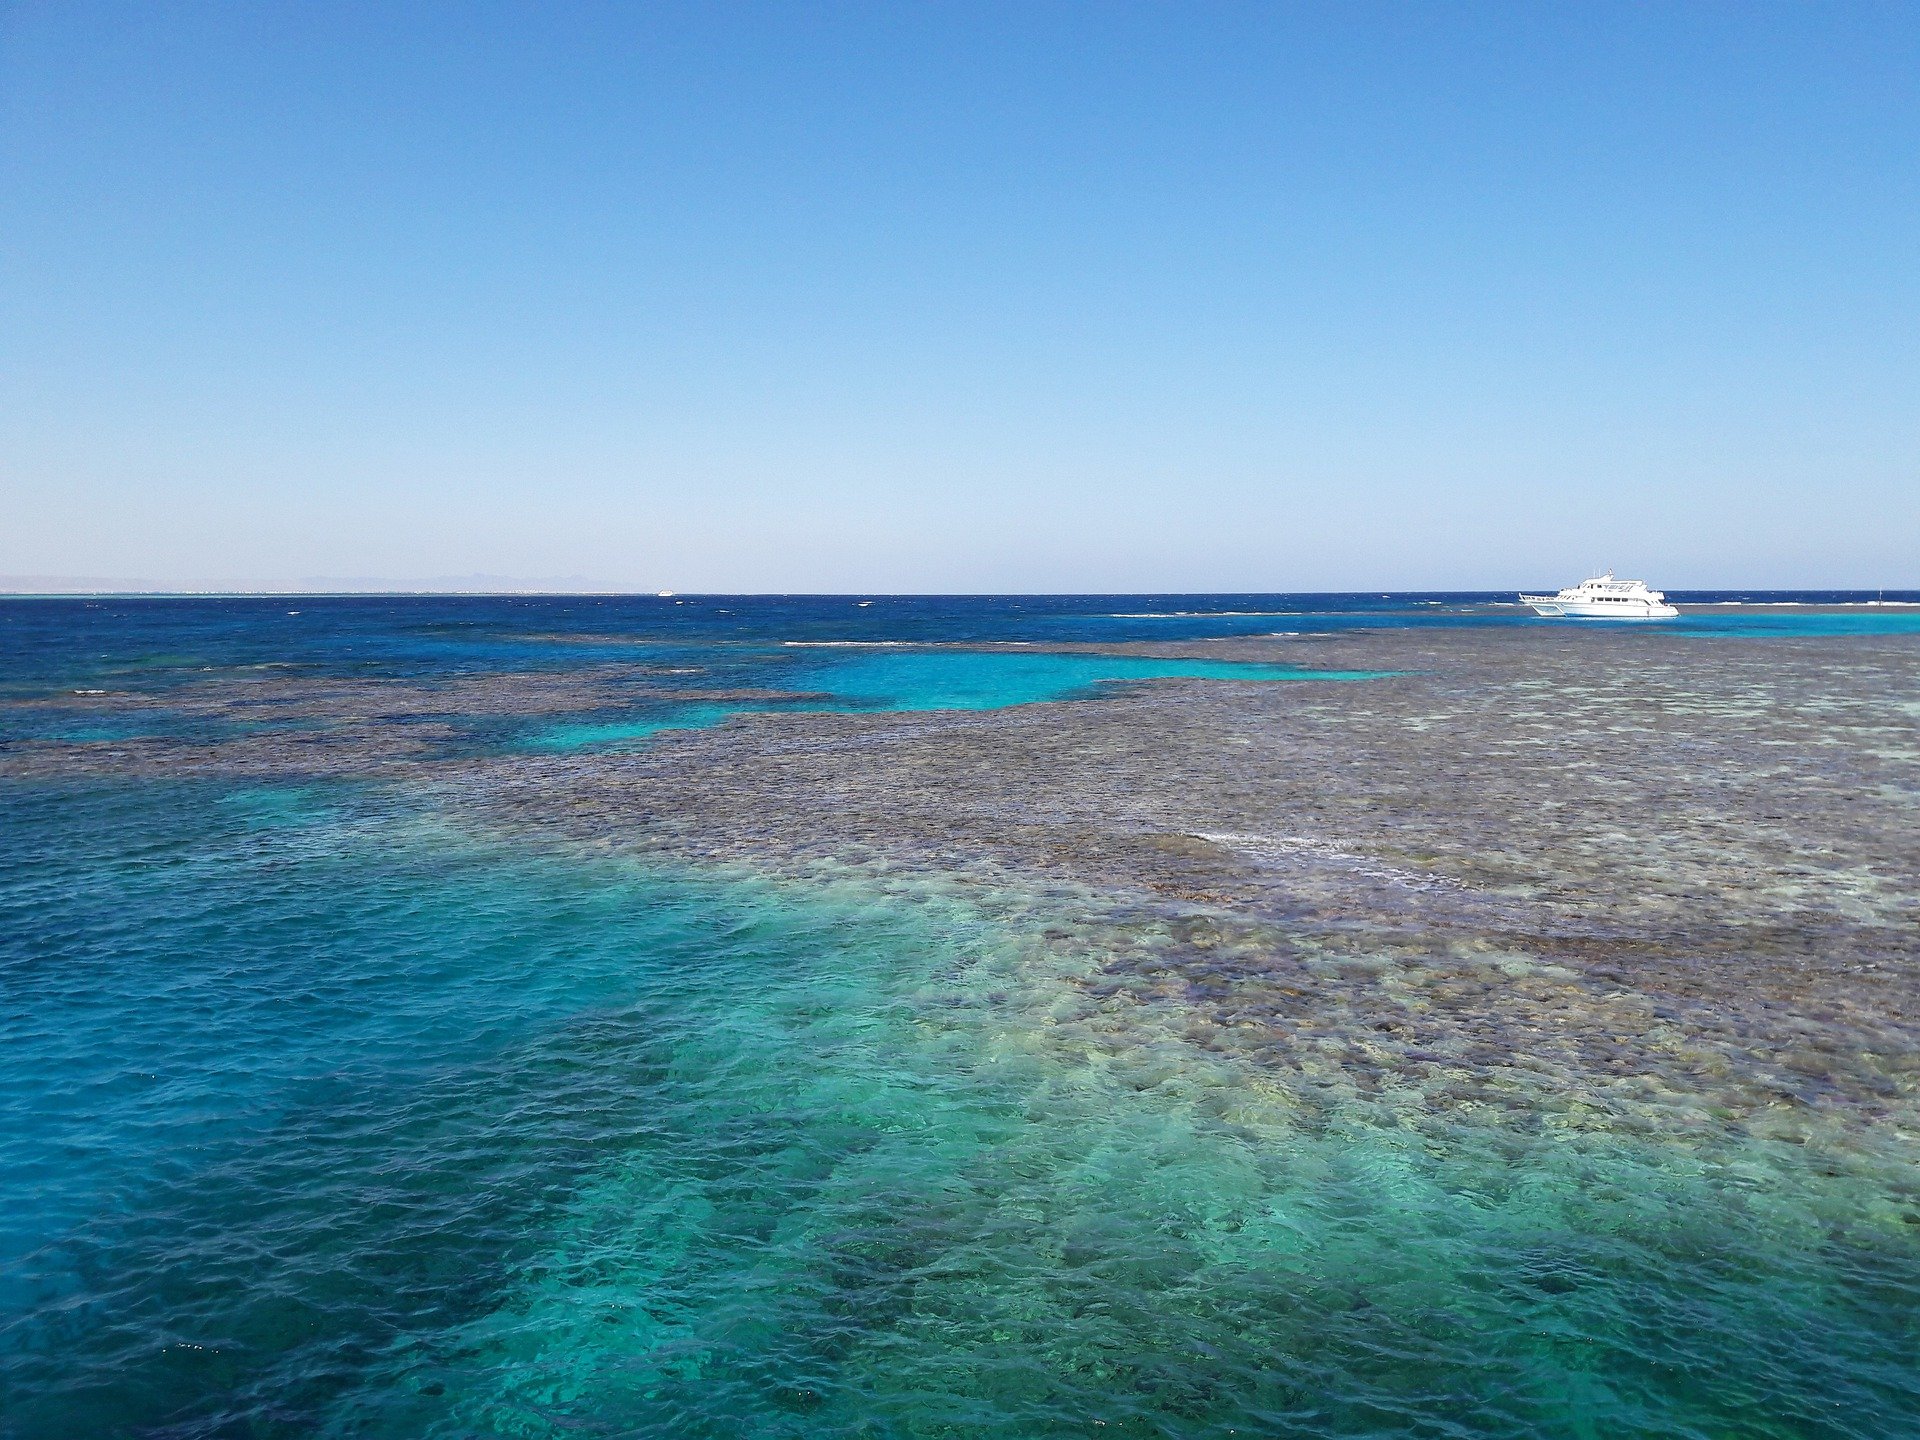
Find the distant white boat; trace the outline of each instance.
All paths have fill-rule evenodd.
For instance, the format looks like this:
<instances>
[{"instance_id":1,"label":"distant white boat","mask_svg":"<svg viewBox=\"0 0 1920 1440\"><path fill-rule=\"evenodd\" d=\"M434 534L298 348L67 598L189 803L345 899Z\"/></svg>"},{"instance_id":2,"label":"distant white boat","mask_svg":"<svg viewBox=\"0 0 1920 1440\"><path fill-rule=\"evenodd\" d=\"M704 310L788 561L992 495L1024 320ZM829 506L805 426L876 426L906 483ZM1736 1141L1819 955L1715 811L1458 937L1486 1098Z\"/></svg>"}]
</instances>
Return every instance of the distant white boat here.
<instances>
[{"instance_id":1,"label":"distant white boat","mask_svg":"<svg viewBox=\"0 0 1920 1440\"><path fill-rule=\"evenodd\" d=\"M663 590L655 593L657 593L657 598L670 598L674 596L675 592L668 590Z\"/></svg>"},{"instance_id":2,"label":"distant white boat","mask_svg":"<svg viewBox=\"0 0 1920 1440\"><path fill-rule=\"evenodd\" d=\"M1675 618L1679 610L1666 602L1663 592L1650 590L1642 580L1618 580L1610 569L1603 576L1586 579L1576 586L1563 589L1553 596L1520 594L1519 600L1545 617L1629 620Z\"/></svg>"}]
</instances>

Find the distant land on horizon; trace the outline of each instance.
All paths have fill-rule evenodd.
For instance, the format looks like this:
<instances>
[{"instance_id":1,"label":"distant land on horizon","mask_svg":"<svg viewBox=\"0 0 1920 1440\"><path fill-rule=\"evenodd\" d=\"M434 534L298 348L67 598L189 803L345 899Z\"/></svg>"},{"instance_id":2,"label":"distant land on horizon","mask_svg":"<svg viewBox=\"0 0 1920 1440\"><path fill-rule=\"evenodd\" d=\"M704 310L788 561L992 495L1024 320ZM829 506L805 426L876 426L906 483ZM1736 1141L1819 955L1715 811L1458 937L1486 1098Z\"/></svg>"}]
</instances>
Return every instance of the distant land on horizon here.
<instances>
[{"instance_id":1,"label":"distant land on horizon","mask_svg":"<svg viewBox=\"0 0 1920 1440\"><path fill-rule=\"evenodd\" d=\"M597 584L582 576L527 578L485 574L402 579L375 577L306 577L296 581L215 580L172 583L146 578L40 575L0 575L0 595L136 595L427 594L652 594L659 588Z\"/></svg>"},{"instance_id":2,"label":"distant land on horizon","mask_svg":"<svg viewBox=\"0 0 1920 1440\"><path fill-rule=\"evenodd\" d=\"M577 596L646 597L664 594L690 596L957 596L1032 595L1036 596L1125 595L1188 597L1267 595L1489 595L1572 582L1538 581L1496 586L1358 586L1346 589L1153 589L1082 591L999 590L902 592L877 589L836 591L773 591L673 590L663 586L600 584L581 576L535 578L474 574L406 579L367 577L310 577L294 582L213 581L168 583L150 579L77 576L0 575L0 597L124 596L234 598L288 596ZM1905 601L1920 598L1920 589L1889 586L1668 586L1668 594L1877 596Z\"/></svg>"}]
</instances>

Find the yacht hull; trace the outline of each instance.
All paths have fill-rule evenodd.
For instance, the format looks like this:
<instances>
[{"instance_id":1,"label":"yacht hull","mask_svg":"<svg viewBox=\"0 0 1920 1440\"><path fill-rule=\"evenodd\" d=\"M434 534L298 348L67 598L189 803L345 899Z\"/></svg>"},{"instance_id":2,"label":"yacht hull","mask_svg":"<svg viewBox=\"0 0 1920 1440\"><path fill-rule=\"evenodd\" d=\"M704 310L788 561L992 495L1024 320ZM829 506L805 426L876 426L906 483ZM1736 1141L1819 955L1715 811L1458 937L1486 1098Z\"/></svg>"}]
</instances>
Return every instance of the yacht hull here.
<instances>
[{"instance_id":1,"label":"yacht hull","mask_svg":"<svg viewBox=\"0 0 1920 1440\"><path fill-rule=\"evenodd\" d=\"M1652 620L1676 618L1680 613L1674 606L1663 604L1632 604L1571 602L1542 597L1522 597L1523 601L1543 617L1610 620Z\"/></svg>"}]
</instances>

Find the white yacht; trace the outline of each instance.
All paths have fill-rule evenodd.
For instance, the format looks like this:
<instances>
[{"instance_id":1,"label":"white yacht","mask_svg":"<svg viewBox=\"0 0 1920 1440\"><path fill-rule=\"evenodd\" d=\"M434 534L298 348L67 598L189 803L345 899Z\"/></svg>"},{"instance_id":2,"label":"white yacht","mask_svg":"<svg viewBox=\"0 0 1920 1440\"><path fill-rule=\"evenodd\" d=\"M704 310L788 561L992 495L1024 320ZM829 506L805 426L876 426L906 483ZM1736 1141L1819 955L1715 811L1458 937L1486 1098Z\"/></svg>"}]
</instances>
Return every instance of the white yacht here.
<instances>
[{"instance_id":1,"label":"white yacht","mask_svg":"<svg viewBox=\"0 0 1920 1440\"><path fill-rule=\"evenodd\" d=\"M1642 580L1618 580L1610 569L1605 575L1587 579L1552 596L1520 594L1519 600L1545 617L1588 618L1626 620L1675 618L1680 612L1666 601L1663 592L1650 590Z\"/></svg>"}]
</instances>

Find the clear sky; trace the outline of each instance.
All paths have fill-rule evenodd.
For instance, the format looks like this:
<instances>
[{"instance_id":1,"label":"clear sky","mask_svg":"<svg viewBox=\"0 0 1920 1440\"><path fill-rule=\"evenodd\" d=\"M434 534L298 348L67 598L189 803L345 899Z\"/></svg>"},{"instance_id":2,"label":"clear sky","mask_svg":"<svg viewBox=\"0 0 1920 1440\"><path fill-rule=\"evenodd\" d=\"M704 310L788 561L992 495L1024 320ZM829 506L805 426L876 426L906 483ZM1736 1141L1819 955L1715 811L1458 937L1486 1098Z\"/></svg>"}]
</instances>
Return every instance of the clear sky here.
<instances>
[{"instance_id":1,"label":"clear sky","mask_svg":"<svg viewBox=\"0 0 1920 1440\"><path fill-rule=\"evenodd\" d=\"M1604 563L1668 586L1920 585L1920 4L1808 4L1093 4L98 4L0 3L0 573L192 581L492 575L697 590L1286 590L1563 584Z\"/></svg>"}]
</instances>

